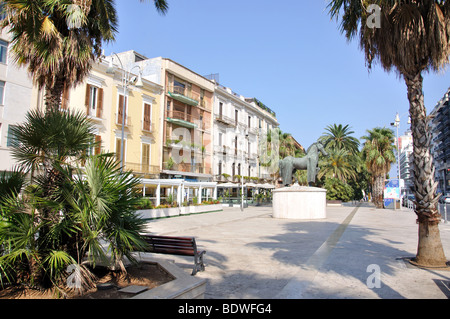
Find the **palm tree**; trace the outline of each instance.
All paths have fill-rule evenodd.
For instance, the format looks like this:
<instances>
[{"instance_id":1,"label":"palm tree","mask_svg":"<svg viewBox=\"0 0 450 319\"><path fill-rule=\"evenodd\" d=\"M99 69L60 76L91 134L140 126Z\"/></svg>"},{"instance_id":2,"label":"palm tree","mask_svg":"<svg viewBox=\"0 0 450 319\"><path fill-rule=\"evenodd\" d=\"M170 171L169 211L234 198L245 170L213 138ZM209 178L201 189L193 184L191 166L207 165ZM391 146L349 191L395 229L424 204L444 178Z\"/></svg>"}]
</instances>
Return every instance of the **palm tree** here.
<instances>
[{"instance_id":1,"label":"palm tree","mask_svg":"<svg viewBox=\"0 0 450 319\"><path fill-rule=\"evenodd\" d=\"M343 149L353 154L358 153L359 144L359 140L351 135L355 131L351 131L349 125L333 124L326 127L326 132L320 138L324 146L329 150L338 150Z\"/></svg>"},{"instance_id":2,"label":"palm tree","mask_svg":"<svg viewBox=\"0 0 450 319\"><path fill-rule=\"evenodd\" d=\"M90 273L81 263L86 254L94 264L100 260L109 259L102 247L102 242L107 243L113 264L120 265L123 255L133 260L131 253L135 248L143 247L146 243L139 234L143 231L144 221L135 214L135 207L142 198L137 189L139 181L129 172L122 172L112 153L86 157L86 149L93 147L92 126L86 116L80 113L64 112L50 110L45 113L37 111L28 112L26 122L14 127L13 132L16 143L12 150L13 156L18 160L21 173L33 172L34 177L30 184L24 187L23 178L10 174L10 179L3 176L0 180L0 190L4 190L0 202L0 280L5 279L10 282L16 282L22 278L27 280L21 284L45 287L64 287L68 266L75 265L82 271L85 282L89 283ZM85 163L83 169L76 163Z\"/></svg>"},{"instance_id":3,"label":"palm tree","mask_svg":"<svg viewBox=\"0 0 450 319\"><path fill-rule=\"evenodd\" d=\"M424 102L422 73L426 71L438 71L448 64L450 51L450 2L443 0L435 0L417 1L413 0L401 1L380 0L376 1L346 0L330 0L328 6L331 17L338 18L342 12L341 30L346 36L348 40L359 36L360 46L364 52L368 68L376 61L387 71L394 70L403 78L406 84L413 139L414 180L416 204L415 212L418 216L419 232L419 243L415 262L423 266L445 266L446 260L442 246L438 225L440 218L437 208L438 197L436 193L437 184L434 180L434 167L430 148L431 134L426 110ZM376 5L379 10L369 11L369 3Z\"/></svg>"},{"instance_id":4,"label":"palm tree","mask_svg":"<svg viewBox=\"0 0 450 319\"><path fill-rule=\"evenodd\" d=\"M394 147L395 138L392 130L385 128L375 128L372 130L367 130L368 134L369 135L361 137L366 141L363 146L362 152L364 161L365 161L367 168L372 177L373 201L377 208L383 208L383 199L384 183L386 175L390 170L391 166L391 163L395 162Z\"/></svg>"},{"instance_id":5,"label":"palm tree","mask_svg":"<svg viewBox=\"0 0 450 319\"><path fill-rule=\"evenodd\" d=\"M45 101L47 109L58 108L60 104L63 90L80 84L90 71L92 63L101 57L102 51L102 43L113 41L117 30L117 14L113 0L84 0L62 1L48 1L44 0L28 1L2 0L4 11L7 15L1 24L2 28L8 28L12 36L12 49L17 63L27 67L39 89L45 88ZM168 7L166 0L153 0L158 12L165 13Z\"/></svg>"},{"instance_id":6,"label":"palm tree","mask_svg":"<svg viewBox=\"0 0 450 319\"><path fill-rule=\"evenodd\" d=\"M323 177L328 178L334 178L339 180L345 183L349 180L354 180L357 176L358 165L357 160L359 157L355 155L344 149L330 149L332 150L327 150L328 156L322 158L319 164L320 169L317 177L320 178L319 179Z\"/></svg>"}]
</instances>

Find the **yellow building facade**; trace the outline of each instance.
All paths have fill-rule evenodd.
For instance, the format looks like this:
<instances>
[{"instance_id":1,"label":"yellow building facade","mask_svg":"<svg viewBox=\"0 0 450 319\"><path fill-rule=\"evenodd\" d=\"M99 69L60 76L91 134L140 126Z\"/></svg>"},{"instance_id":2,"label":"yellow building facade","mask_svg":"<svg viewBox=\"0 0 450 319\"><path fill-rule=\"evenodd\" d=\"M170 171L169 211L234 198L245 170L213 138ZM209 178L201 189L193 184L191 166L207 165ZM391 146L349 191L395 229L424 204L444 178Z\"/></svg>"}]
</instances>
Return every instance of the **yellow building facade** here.
<instances>
[{"instance_id":1,"label":"yellow building facade","mask_svg":"<svg viewBox=\"0 0 450 319\"><path fill-rule=\"evenodd\" d=\"M121 148L123 144L123 166L125 170L131 170L137 175L145 177L151 177L160 173L162 160L161 111L162 110L161 101L164 92L163 87L143 78L139 87L137 84L138 74L134 74L116 65L111 73L110 63L105 61L94 64L90 73L82 84L63 93L61 109L80 110L85 112L94 124L94 139L98 142L98 146L89 151L94 154L114 152L118 161L122 162ZM35 91L36 108L45 108L42 91ZM125 124L122 131L122 123Z\"/></svg>"}]
</instances>

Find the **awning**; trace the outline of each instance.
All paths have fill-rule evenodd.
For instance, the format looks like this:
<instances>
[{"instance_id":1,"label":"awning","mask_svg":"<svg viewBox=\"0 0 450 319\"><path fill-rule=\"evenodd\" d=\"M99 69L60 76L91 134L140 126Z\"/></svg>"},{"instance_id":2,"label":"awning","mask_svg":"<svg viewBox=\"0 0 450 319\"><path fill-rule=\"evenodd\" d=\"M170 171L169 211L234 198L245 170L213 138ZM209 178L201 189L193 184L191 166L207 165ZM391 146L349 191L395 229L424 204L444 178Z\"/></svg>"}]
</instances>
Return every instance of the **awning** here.
<instances>
[{"instance_id":1,"label":"awning","mask_svg":"<svg viewBox=\"0 0 450 319\"><path fill-rule=\"evenodd\" d=\"M228 183L224 183L222 184L217 184L217 187L232 188L237 188L242 186L240 184Z\"/></svg>"},{"instance_id":2,"label":"awning","mask_svg":"<svg viewBox=\"0 0 450 319\"><path fill-rule=\"evenodd\" d=\"M200 103L198 101L183 95L178 93L171 92L169 91L168 93L170 97L171 97L177 100L186 104L193 105L191 106L196 106Z\"/></svg>"}]
</instances>

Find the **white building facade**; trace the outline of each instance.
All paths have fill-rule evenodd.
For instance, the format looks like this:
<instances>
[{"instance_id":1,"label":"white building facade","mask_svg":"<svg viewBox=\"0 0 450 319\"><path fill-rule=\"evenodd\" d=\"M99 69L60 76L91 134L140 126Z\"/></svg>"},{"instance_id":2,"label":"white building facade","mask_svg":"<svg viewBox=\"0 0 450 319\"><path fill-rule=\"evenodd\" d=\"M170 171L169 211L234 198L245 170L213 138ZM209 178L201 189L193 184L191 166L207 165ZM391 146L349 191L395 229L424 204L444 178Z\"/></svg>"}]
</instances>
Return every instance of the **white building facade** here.
<instances>
[{"instance_id":1,"label":"white building facade","mask_svg":"<svg viewBox=\"0 0 450 319\"><path fill-rule=\"evenodd\" d=\"M24 122L26 114L30 108L33 88L33 83L31 78L26 69L22 67L18 67L14 60L10 50L10 44L11 38L7 30L3 29L0 35L0 171L11 170L16 163L12 157L10 151L11 147L14 143L11 133L11 126Z\"/></svg>"},{"instance_id":2,"label":"white building facade","mask_svg":"<svg viewBox=\"0 0 450 319\"><path fill-rule=\"evenodd\" d=\"M214 180L218 182L239 182L243 176L247 182L257 182L263 179L270 180L273 175L269 167L263 165L260 155L260 144L266 140L267 132L279 126L274 112L255 99L249 99L232 91L231 89L216 83L214 95L213 122L213 139L214 143L213 170Z\"/></svg>"}]
</instances>

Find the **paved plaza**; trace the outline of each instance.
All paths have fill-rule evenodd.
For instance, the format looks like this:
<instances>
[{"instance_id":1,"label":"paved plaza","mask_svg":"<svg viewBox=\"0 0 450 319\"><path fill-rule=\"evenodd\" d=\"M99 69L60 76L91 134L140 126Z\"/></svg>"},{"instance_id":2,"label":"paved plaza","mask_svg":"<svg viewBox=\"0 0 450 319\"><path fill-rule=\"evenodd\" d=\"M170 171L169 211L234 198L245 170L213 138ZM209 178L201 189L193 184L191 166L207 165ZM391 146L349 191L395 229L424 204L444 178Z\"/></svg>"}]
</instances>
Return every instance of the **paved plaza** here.
<instances>
[{"instance_id":1,"label":"paved plaza","mask_svg":"<svg viewBox=\"0 0 450 319\"><path fill-rule=\"evenodd\" d=\"M157 235L180 236L195 236L200 249L206 250L205 260L206 270L197 274L198 278L205 278L207 282L205 298L210 299L261 299L292 299L307 298L311 299L340 298L376 299L419 298L446 299L450 297L450 271L439 269L420 269L409 264L405 259L415 256L417 249L417 227L415 213L405 208L396 211L376 209L370 204L364 203L360 206L327 206L327 219L312 220L276 219L272 217L272 207L249 207L244 209L224 207L223 212L216 212L153 220L148 223L148 231ZM154 257L172 260L189 274L192 270L193 258L164 255ZM440 230L446 256L450 260L450 223L440 223Z\"/></svg>"}]
</instances>

